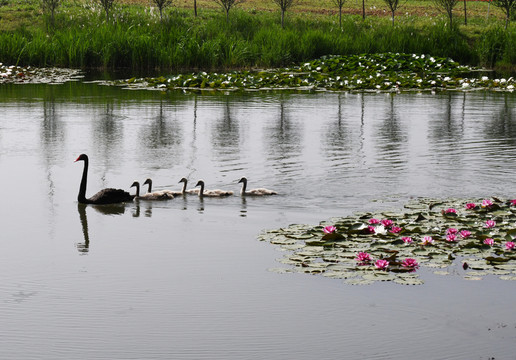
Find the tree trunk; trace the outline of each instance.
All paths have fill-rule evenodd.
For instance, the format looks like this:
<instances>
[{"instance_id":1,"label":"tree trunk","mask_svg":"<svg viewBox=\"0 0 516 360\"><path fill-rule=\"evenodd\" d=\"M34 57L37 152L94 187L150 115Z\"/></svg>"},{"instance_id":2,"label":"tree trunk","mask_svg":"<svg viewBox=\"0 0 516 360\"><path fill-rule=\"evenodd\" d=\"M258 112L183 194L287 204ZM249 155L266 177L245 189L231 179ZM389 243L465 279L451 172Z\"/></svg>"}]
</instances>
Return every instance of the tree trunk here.
<instances>
[{"instance_id":1,"label":"tree trunk","mask_svg":"<svg viewBox=\"0 0 516 360\"><path fill-rule=\"evenodd\" d=\"M466 0L463 0L464 4L464 15L465 25L467 25L467 11L466 4Z\"/></svg>"},{"instance_id":2,"label":"tree trunk","mask_svg":"<svg viewBox=\"0 0 516 360\"><path fill-rule=\"evenodd\" d=\"M365 19L365 0L362 0L362 15L364 21Z\"/></svg>"},{"instance_id":3,"label":"tree trunk","mask_svg":"<svg viewBox=\"0 0 516 360\"><path fill-rule=\"evenodd\" d=\"M342 30L342 6L340 6L339 9L339 26Z\"/></svg>"},{"instance_id":4,"label":"tree trunk","mask_svg":"<svg viewBox=\"0 0 516 360\"><path fill-rule=\"evenodd\" d=\"M194 16L197 17L197 7L196 0L194 0Z\"/></svg>"},{"instance_id":5,"label":"tree trunk","mask_svg":"<svg viewBox=\"0 0 516 360\"><path fill-rule=\"evenodd\" d=\"M391 10L392 16L392 24L394 28L395 22L395 11L393 10Z\"/></svg>"}]
</instances>

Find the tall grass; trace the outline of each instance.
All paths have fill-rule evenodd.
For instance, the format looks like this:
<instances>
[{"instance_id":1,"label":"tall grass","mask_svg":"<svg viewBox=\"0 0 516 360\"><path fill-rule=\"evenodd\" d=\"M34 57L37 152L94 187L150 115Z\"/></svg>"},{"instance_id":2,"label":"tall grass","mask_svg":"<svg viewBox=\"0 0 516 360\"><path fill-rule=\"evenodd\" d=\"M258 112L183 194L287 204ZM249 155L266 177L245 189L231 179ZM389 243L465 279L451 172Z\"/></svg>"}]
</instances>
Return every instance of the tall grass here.
<instances>
[{"instance_id":1,"label":"tall grass","mask_svg":"<svg viewBox=\"0 0 516 360\"><path fill-rule=\"evenodd\" d=\"M343 17L342 29L332 19L324 20L296 18L287 22L285 29L281 28L276 14L263 13L255 14L243 10L233 9L228 23L222 14L205 12L202 17L194 18L190 13L179 10L172 11L163 21L143 8L119 8L113 21L107 22L101 12L88 9L61 14L56 17L55 26L49 33L44 26L0 32L0 62L22 65L117 69L124 68L143 70L148 69L202 69L209 70L227 68L268 67L286 66L292 63L305 61L329 54L348 54L389 52L422 53L450 57L459 62L476 65L514 64L516 59L516 30L505 31L500 27L491 27L475 39L467 39L456 26L452 31L442 22L431 23L416 26L412 23L399 21L393 27L389 19L368 18L364 21L358 16Z\"/></svg>"}]
</instances>

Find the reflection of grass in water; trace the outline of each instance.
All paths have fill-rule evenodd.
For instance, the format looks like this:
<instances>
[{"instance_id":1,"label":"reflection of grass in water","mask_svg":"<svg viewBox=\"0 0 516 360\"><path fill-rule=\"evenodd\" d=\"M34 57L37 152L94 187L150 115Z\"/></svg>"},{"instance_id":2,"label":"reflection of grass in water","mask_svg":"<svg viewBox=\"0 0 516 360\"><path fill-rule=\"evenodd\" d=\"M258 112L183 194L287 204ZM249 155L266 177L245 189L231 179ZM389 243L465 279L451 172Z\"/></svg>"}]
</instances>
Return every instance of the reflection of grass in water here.
<instances>
[{"instance_id":1,"label":"reflection of grass in water","mask_svg":"<svg viewBox=\"0 0 516 360\"><path fill-rule=\"evenodd\" d=\"M488 275L495 275L504 280L516 280L516 251L511 248L516 231L514 224L516 220L516 207L509 201L494 199L492 205L481 206L481 201L477 201L475 208L465 209L466 200L450 200L442 201L427 199L421 199L407 204L404 210L399 212L358 213L354 215L322 223L318 226L300 225L292 225L286 228L266 231L258 238L279 246L287 254L278 261L289 267L271 270L279 272L297 272L322 275L330 278L343 279L349 284L368 284L378 281L390 281L401 284L423 284L417 272L403 266L403 261L408 258L414 258L420 266L433 270L436 275L449 275L452 268L454 273L460 273L468 280L479 280ZM379 270L374 263L381 258L390 262L386 270ZM368 253L372 261L359 263L356 255L361 252ZM375 224L371 219L388 219L393 221L392 225ZM447 241L451 229L456 229L458 235L455 241ZM335 232L325 234L324 229L328 226L335 226ZM463 237L459 234L464 230L470 231L471 235ZM401 231L394 233L390 230L395 226L401 227ZM401 239L408 236L414 241L410 244ZM493 239L493 245L486 245L486 239ZM426 236L428 245L423 245L423 240ZM433 239L429 244L428 237ZM458 269L459 261L462 269Z\"/></svg>"}]
</instances>

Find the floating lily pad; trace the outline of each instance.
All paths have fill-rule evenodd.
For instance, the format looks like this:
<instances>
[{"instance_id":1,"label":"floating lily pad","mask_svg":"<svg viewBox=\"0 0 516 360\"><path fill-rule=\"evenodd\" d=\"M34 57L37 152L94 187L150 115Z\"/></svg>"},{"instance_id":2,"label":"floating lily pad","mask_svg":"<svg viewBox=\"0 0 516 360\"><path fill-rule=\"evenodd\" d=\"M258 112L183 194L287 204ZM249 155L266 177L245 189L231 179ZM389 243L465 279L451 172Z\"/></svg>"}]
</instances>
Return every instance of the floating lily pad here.
<instances>
[{"instance_id":1,"label":"floating lily pad","mask_svg":"<svg viewBox=\"0 0 516 360\"><path fill-rule=\"evenodd\" d=\"M445 276L446 275L450 275L450 272L446 271L442 271L440 270L438 271L434 271L433 273L437 275L441 275Z\"/></svg>"},{"instance_id":2,"label":"floating lily pad","mask_svg":"<svg viewBox=\"0 0 516 360\"><path fill-rule=\"evenodd\" d=\"M161 90L182 89L203 91L228 90L264 91L275 90L290 90L313 91L318 89L336 91L380 91L385 92L435 90L460 90L464 91L479 90L514 91L516 82L512 77L508 79L492 79L486 76L468 78L463 75L477 69L461 65L451 59L424 55L392 53L341 56L343 55L324 56L315 60L287 68L273 69L265 71L234 71L226 73L209 73L205 72L176 74L166 77L130 79L111 83L129 88L149 88ZM425 203L430 203L431 207L439 206L439 201L426 199Z\"/></svg>"},{"instance_id":3,"label":"floating lily pad","mask_svg":"<svg viewBox=\"0 0 516 360\"><path fill-rule=\"evenodd\" d=\"M279 246L286 252L280 262L293 267L293 271L320 274L330 278L347 279L346 284L368 284L378 281L386 281L401 284L419 285L423 283L418 274L418 268L445 269L458 264L467 271L464 280L479 280L487 276L497 276L509 279L516 275L516 247L513 240L516 233L516 213L513 202L495 198L475 201L456 199L446 201L429 199L412 200L401 212L358 213L344 218L336 218L314 226L297 224L286 228L267 231L258 237ZM329 225L335 226L335 233L325 235L323 228ZM448 275L449 271L437 270L433 274ZM455 215L447 216L451 210Z\"/></svg>"},{"instance_id":4,"label":"floating lily pad","mask_svg":"<svg viewBox=\"0 0 516 360\"><path fill-rule=\"evenodd\" d=\"M366 279L360 278L353 278L345 281L345 283L349 284L350 285L369 285L375 283L373 282L375 281Z\"/></svg>"},{"instance_id":5,"label":"floating lily pad","mask_svg":"<svg viewBox=\"0 0 516 360\"><path fill-rule=\"evenodd\" d=\"M464 279L467 280L474 281L478 281L483 280L483 277L477 276L473 276L468 275L464 276Z\"/></svg>"},{"instance_id":6,"label":"floating lily pad","mask_svg":"<svg viewBox=\"0 0 516 360\"><path fill-rule=\"evenodd\" d=\"M500 276L500 278L501 280L516 281L516 275L502 275L504 276Z\"/></svg>"}]
</instances>

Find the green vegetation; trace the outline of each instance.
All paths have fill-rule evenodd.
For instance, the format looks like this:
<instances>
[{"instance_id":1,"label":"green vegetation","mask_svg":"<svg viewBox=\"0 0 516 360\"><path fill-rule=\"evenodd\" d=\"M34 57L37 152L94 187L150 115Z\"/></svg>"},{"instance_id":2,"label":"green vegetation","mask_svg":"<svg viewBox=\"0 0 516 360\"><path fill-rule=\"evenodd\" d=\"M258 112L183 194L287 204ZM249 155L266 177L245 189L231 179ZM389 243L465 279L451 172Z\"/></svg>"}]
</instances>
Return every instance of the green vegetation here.
<instances>
[{"instance_id":1,"label":"green vegetation","mask_svg":"<svg viewBox=\"0 0 516 360\"><path fill-rule=\"evenodd\" d=\"M448 58L441 58L422 55L385 53L383 54L336 56L327 56L293 67L260 71L234 71L226 73L212 73L202 72L190 74L184 73L167 78L163 77L155 78L132 79L114 82L134 88L150 87L166 90L179 89L202 90L268 90L272 89L305 90L362 91L366 90L383 91L431 90L482 90L515 91L516 82L513 77L506 79L491 79L487 76L467 77L477 69L462 66Z\"/></svg>"},{"instance_id":2,"label":"green vegetation","mask_svg":"<svg viewBox=\"0 0 516 360\"><path fill-rule=\"evenodd\" d=\"M403 211L370 213L361 213L324 222L317 226L303 225L292 225L288 227L264 232L259 238L280 247L286 255L278 261L287 266L270 270L277 272L317 274L330 278L344 279L346 283L355 285L386 281L407 285L424 284L419 275L418 267L424 267L439 275L451 275L458 274L469 280L479 280L487 276L497 276L503 280L516 280L516 250L514 222L516 215L516 200L505 201L494 198L468 202L464 200L446 200L420 199L409 202Z\"/></svg>"},{"instance_id":3,"label":"green vegetation","mask_svg":"<svg viewBox=\"0 0 516 360\"><path fill-rule=\"evenodd\" d=\"M90 68L181 71L195 69L208 70L281 67L313 60L325 55L345 55L395 52L422 54L451 58L464 64L503 68L513 72L516 61L516 29L510 26L505 31L503 13L497 8L492 8L490 17L486 20L487 4L472 2L468 14L468 26L460 25L457 14L451 30L443 15L437 13L432 0L408 2L398 8L406 14L399 16L393 27L391 12L382 0L372 0L367 4L375 15L362 20L355 1L344 6L341 28L338 17L339 9L332 0L295 2L282 27L280 11L273 1L248 0L233 10L228 19L214 1L196 1L200 13L195 17L190 1L163 9L161 21L159 12L147 4L108 2L113 5L108 12L99 1L82 3L62 0L54 15L53 26L47 26L50 16L43 16L40 2L33 0L8 0L0 5L0 61L10 65L52 66L78 68Z\"/></svg>"}]
</instances>

